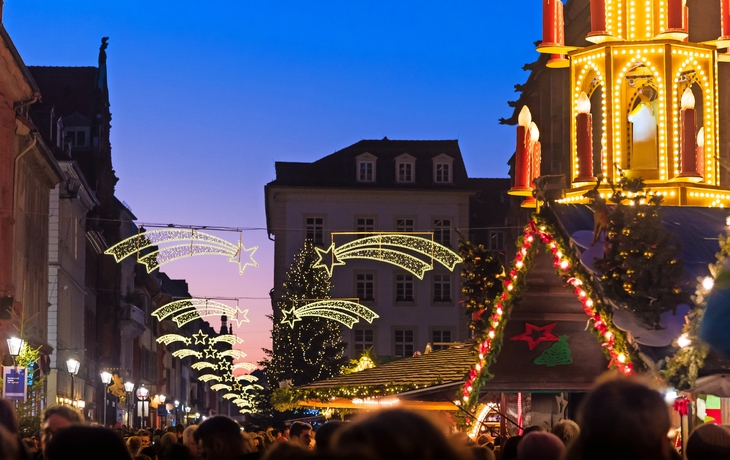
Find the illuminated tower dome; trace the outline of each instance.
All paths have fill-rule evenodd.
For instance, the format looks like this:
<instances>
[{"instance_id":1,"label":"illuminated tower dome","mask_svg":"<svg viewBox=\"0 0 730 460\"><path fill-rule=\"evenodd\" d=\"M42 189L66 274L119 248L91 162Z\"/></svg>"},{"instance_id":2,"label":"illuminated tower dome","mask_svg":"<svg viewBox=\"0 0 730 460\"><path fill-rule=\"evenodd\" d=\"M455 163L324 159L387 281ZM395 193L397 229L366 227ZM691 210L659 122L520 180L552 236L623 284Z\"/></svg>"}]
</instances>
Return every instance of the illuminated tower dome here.
<instances>
[{"instance_id":1,"label":"illuminated tower dome","mask_svg":"<svg viewBox=\"0 0 730 460\"><path fill-rule=\"evenodd\" d=\"M729 55L717 51L730 46L730 0L706 0L720 2L721 37L710 42L696 43L687 42L689 9L685 0L590 0L591 31L584 38L594 44L583 48L564 46L563 3L559 0L543 0L543 40L536 50L553 55L547 67L569 67L571 82L571 167L564 202L581 202L586 191L594 187L598 176L616 180L622 170L627 177L642 177L652 191L663 194L666 205L717 206L730 205L730 189L719 186L719 132L717 65ZM540 156L539 133L526 106L522 108L518 124L518 142L515 160L515 183L510 193L514 195L531 196L534 188L533 180L540 176ZM600 190L605 193L611 189L605 182ZM530 206L535 202L529 197L522 206Z\"/></svg>"}]
</instances>

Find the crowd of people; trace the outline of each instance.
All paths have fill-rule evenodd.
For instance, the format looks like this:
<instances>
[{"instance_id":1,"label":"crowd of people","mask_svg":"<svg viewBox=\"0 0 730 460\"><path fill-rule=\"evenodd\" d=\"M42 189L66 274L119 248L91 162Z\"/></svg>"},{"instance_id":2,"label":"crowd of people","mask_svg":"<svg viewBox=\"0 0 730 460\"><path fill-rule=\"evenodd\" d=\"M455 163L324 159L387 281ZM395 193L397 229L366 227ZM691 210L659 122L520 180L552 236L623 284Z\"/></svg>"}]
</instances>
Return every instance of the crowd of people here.
<instances>
[{"instance_id":1,"label":"crowd of people","mask_svg":"<svg viewBox=\"0 0 730 460\"><path fill-rule=\"evenodd\" d=\"M396 409L376 411L349 422L329 421L315 430L308 423L296 422L281 430L270 428L260 431L245 431L239 423L224 415L216 415L197 425L176 425L163 430L140 430L133 433L123 428L115 430L85 424L77 412L66 406L52 406L43 413L41 429L36 437L21 439L13 404L0 399L0 460L204 460L524 460L674 460L682 458L669 440L672 430L667 406L660 393L634 378L619 378L600 383L584 400L576 421L564 420L547 429L537 426L526 427L520 435L502 439L483 434L473 440L463 433L447 435L442 427L428 418L415 412ZM695 428L687 441L685 455L688 460L730 459L730 427L713 424L704 424Z\"/></svg>"}]
</instances>

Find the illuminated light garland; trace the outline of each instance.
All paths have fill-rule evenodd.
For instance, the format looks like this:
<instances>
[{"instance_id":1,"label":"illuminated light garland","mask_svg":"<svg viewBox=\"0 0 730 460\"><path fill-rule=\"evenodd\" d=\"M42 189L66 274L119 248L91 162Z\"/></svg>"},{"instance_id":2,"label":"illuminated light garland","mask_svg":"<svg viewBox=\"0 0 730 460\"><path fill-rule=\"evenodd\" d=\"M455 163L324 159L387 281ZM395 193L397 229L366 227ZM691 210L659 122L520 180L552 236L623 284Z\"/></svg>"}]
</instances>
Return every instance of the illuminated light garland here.
<instances>
[{"instance_id":1,"label":"illuminated light garland","mask_svg":"<svg viewBox=\"0 0 730 460\"><path fill-rule=\"evenodd\" d=\"M231 364L228 360L222 359L218 362L218 368L221 370L227 370L231 369Z\"/></svg>"},{"instance_id":2,"label":"illuminated light garland","mask_svg":"<svg viewBox=\"0 0 730 460\"><path fill-rule=\"evenodd\" d=\"M357 239L336 248L334 242L326 251L316 247L318 259L313 268L325 268L330 277L335 266L344 265L346 260L353 259L369 259L385 262L399 267L422 279L425 272L433 269L433 261L437 261L453 272L456 264L462 262L460 256L446 247L432 240L412 235L396 234L381 234ZM409 250L426 256L432 259L430 264L400 250ZM323 262L327 254L332 261L329 265Z\"/></svg>"},{"instance_id":3,"label":"illuminated light garland","mask_svg":"<svg viewBox=\"0 0 730 460\"><path fill-rule=\"evenodd\" d=\"M214 337L208 340L213 344L221 342L227 343L233 345L239 344L244 342L244 340L236 335L232 334L225 334ZM249 310L246 310L246 314L247 312Z\"/></svg>"},{"instance_id":4,"label":"illuminated light garland","mask_svg":"<svg viewBox=\"0 0 730 460\"><path fill-rule=\"evenodd\" d=\"M239 395L235 393L227 393L223 395L222 398L229 400L235 399L239 397Z\"/></svg>"},{"instance_id":5,"label":"illuminated light garland","mask_svg":"<svg viewBox=\"0 0 730 460\"><path fill-rule=\"evenodd\" d=\"M257 367L255 364L248 362L240 362L232 365L232 370L241 369L243 369L247 371L252 371L257 369Z\"/></svg>"},{"instance_id":6,"label":"illuminated light garland","mask_svg":"<svg viewBox=\"0 0 730 460\"><path fill-rule=\"evenodd\" d=\"M231 357L235 359L243 358L247 356L247 354L241 350L237 350L233 349L234 350L226 350L218 353L219 358L220 357Z\"/></svg>"},{"instance_id":7,"label":"illuminated light garland","mask_svg":"<svg viewBox=\"0 0 730 460\"><path fill-rule=\"evenodd\" d=\"M250 390L257 390L259 391L264 389L264 387L260 385L256 384L249 384L247 385L241 385L239 391L244 392Z\"/></svg>"},{"instance_id":8,"label":"illuminated light garland","mask_svg":"<svg viewBox=\"0 0 730 460\"><path fill-rule=\"evenodd\" d=\"M220 381L221 377L217 375L211 374L205 374L198 377L198 380L205 382L212 381L210 380Z\"/></svg>"},{"instance_id":9,"label":"illuminated light garland","mask_svg":"<svg viewBox=\"0 0 730 460\"><path fill-rule=\"evenodd\" d=\"M229 257L229 262L237 263L239 267L239 273L242 274L247 266L259 266L252 256L259 247L245 248L240 241L237 246L228 241L210 234L192 229L166 229L141 232L118 243L105 251L105 254L113 255L117 263L136 253L138 262L145 265L149 273L163 265L182 258L203 255L221 255ZM189 241L189 243L164 247L139 257L140 251L164 243L178 242ZM244 253L248 254L249 261L242 261L240 256Z\"/></svg>"},{"instance_id":10,"label":"illuminated light garland","mask_svg":"<svg viewBox=\"0 0 730 460\"><path fill-rule=\"evenodd\" d=\"M192 368L199 371L204 369L209 368L213 370L217 370L217 368L216 364L204 361L200 361L195 363L191 365L191 369Z\"/></svg>"},{"instance_id":11,"label":"illuminated light garland","mask_svg":"<svg viewBox=\"0 0 730 460\"><path fill-rule=\"evenodd\" d=\"M234 399L232 402L238 406L241 407L251 407L251 405L249 401L245 399L239 398L238 399Z\"/></svg>"},{"instance_id":12,"label":"illuminated light garland","mask_svg":"<svg viewBox=\"0 0 730 460\"><path fill-rule=\"evenodd\" d=\"M617 339L622 336L620 331L614 327L610 316L597 309L590 283L590 277L580 270L577 260L569 258L563 251L572 253L572 249L560 239L560 233L540 217L534 216L525 228L520 250L518 251L509 274L503 281L503 292L494 300L494 310L489 319L489 325L484 335L478 339L475 351L479 358L470 370L461 391L464 409L471 413L478 400L479 390L484 383L492 377L487 370L496 358L490 352L495 348L500 350L507 321L515 304L515 296L519 294L514 289L517 283L522 283L526 272L526 262L536 253L536 243L538 239L544 244L553 256L553 264L559 275L565 279L581 303L594 331L598 337L609 360L608 368L617 367L623 374L633 374L634 366L631 360L627 344Z\"/></svg>"},{"instance_id":13,"label":"illuminated light garland","mask_svg":"<svg viewBox=\"0 0 730 460\"><path fill-rule=\"evenodd\" d=\"M239 381L245 381L253 383L259 380L257 377L252 375L247 374L245 375L240 375L235 378Z\"/></svg>"},{"instance_id":14,"label":"illuminated light garland","mask_svg":"<svg viewBox=\"0 0 730 460\"><path fill-rule=\"evenodd\" d=\"M186 357L193 356L197 357L198 359L202 358L202 353L191 349L181 349L173 352L172 353L173 356L181 359Z\"/></svg>"},{"instance_id":15,"label":"illuminated light garland","mask_svg":"<svg viewBox=\"0 0 730 460\"><path fill-rule=\"evenodd\" d=\"M177 334L166 334L156 339L156 343L164 343L164 345L169 345L175 342L183 342L187 345L191 345L191 339Z\"/></svg>"},{"instance_id":16,"label":"illuminated light garland","mask_svg":"<svg viewBox=\"0 0 730 460\"><path fill-rule=\"evenodd\" d=\"M234 309L230 307L223 309L208 307L205 311L195 310L186 312L178 315L172 318L175 323L180 327L192 321L206 317L215 316L227 316L229 321L231 322L235 321L239 328L243 322L249 323L247 316L249 309L241 310L237 307Z\"/></svg>"},{"instance_id":17,"label":"illuminated light garland","mask_svg":"<svg viewBox=\"0 0 730 460\"><path fill-rule=\"evenodd\" d=\"M210 309L227 310L232 314L236 314L236 309L224 303L209 299L201 298L193 298L189 299L184 299L171 302L164 305L151 313L154 316L160 321L170 316L186 310L199 309Z\"/></svg>"},{"instance_id":18,"label":"illuminated light garland","mask_svg":"<svg viewBox=\"0 0 730 460\"><path fill-rule=\"evenodd\" d=\"M231 391L233 388L230 386L222 383L219 383L212 385L210 388L215 391L226 390Z\"/></svg>"},{"instance_id":19,"label":"illuminated light garland","mask_svg":"<svg viewBox=\"0 0 730 460\"><path fill-rule=\"evenodd\" d=\"M300 321L304 317L319 317L339 322L349 328L358 323L361 318L370 323L375 319L380 317L375 312L365 306L348 300L326 299L307 304L298 308L294 307L288 310L282 310L283 315L282 324L288 324L292 329L295 322Z\"/></svg>"}]
</instances>

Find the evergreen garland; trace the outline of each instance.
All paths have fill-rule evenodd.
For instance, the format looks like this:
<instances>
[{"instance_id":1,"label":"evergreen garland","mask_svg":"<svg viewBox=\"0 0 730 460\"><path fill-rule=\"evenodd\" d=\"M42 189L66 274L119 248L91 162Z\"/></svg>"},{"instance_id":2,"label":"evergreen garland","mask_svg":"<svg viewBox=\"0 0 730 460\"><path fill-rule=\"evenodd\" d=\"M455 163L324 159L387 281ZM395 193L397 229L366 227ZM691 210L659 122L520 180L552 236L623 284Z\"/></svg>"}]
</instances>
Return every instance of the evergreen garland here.
<instances>
[{"instance_id":1,"label":"evergreen garland","mask_svg":"<svg viewBox=\"0 0 730 460\"><path fill-rule=\"evenodd\" d=\"M687 302L687 295L681 288L683 265L679 259L679 246L673 239L673 235L662 229L659 208L663 197L645 190L642 178L628 179L623 176L617 185L611 184L614 193L609 199L615 206L608 216L605 258L596 261L596 267L602 272L601 283L606 295L619 305L624 306L649 327L659 328L660 314L676 309L676 305ZM601 198L596 196L593 201L595 205Z\"/></svg>"},{"instance_id":2,"label":"evergreen garland","mask_svg":"<svg viewBox=\"0 0 730 460\"><path fill-rule=\"evenodd\" d=\"M481 337L488 328L488 320L491 314L494 299L502 292L502 284L500 280L504 274L504 268L501 262L493 252L489 251L481 244L477 245L467 240L461 238L459 242L459 254L463 260L461 274L462 281L461 285L467 314L469 318L469 326L474 336Z\"/></svg>"},{"instance_id":3,"label":"evergreen garland","mask_svg":"<svg viewBox=\"0 0 730 460\"><path fill-rule=\"evenodd\" d=\"M301 385L340 374L347 361L344 355L345 345L342 340L341 329L337 323L320 318L306 317L294 323L294 328L282 323L283 310L290 310L295 306L300 306L305 300L328 299L331 286L330 278L324 268L312 268L317 261L315 248L311 240L307 240L287 272L283 296L274 304L274 314L268 317L273 321L272 336L272 350L264 349L266 358L258 364L264 367L270 389L279 388L279 382L290 380L294 386Z\"/></svg>"}]
</instances>

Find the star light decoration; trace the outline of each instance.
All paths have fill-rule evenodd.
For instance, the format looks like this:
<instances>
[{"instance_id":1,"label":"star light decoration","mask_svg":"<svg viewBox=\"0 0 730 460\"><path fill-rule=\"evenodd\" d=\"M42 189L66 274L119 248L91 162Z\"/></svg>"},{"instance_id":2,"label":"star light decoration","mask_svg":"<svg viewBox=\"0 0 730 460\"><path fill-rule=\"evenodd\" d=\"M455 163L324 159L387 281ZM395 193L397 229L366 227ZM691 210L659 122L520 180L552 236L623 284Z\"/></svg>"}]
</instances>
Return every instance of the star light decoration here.
<instances>
[{"instance_id":1,"label":"star light decoration","mask_svg":"<svg viewBox=\"0 0 730 460\"><path fill-rule=\"evenodd\" d=\"M446 247L429 239L409 234L380 234L357 239L336 248L334 241L326 251L316 247L318 259L314 265L315 268L324 268L331 277L335 266L344 265L346 260L355 259L369 259L385 262L399 267L411 273L419 279L423 279L425 272L433 269L433 261L438 262L453 272L456 264L462 262L461 257ZM430 259L429 263L414 255L408 254L405 250L413 252L420 256L425 256ZM336 235L345 233L334 232L333 239Z\"/></svg>"},{"instance_id":2,"label":"star light decoration","mask_svg":"<svg viewBox=\"0 0 730 460\"><path fill-rule=\"evenodd\" d=\"M537 344L546 341L559 341L558 337L552 334L552 330L558 323L553 323L542 326L536 326L529 323L525 323L525 332L515 336L511 337L511 340L522 340L527 342L530 350L533 350ZM543 334L535 339L532 334L536 331L540 331Z\"/></svg>"},{"instance_id":3,"label":"star light decoration","mask_svg":"<svg viewBox=\"0 0 730 460\"><path fill-rule=\"evenodd\" d=\"M249 323L247 316L249 309L241 310L238 306L232 307L224 303L209 299L199 298L177 300L164 305L151 313L160 321L172 316L173 321L180 327L192 321L206 317L213 316L227 316L230 321L235 321L239 328L243 322Z\"/></svg>"},{"instance_id":4,"label":"star light decoration","mask_svg":"<svg viewBox=\"0 0 730 460\"><path fill-rule=\"evenodd\" d=\"M634 365L631 361L627 344L616 340L618 331L613 324L610 317L596 307L596 302L591 298L593 293L590 284L590 277L578 268L579 263L569 257L570 246L563 241L560 232L536 215L525 227L521 245L508 276L503 279L503 293L495 299L494 308L489 318L489 326L482 337L477 340L476 349L478 360L471 369L461 390L464 410L471 412L477 403L481 385L489 378L488 368L496 359L491 354L493 347L500 348L505 326L502 316L510 314L519 295L515 295L515 288L525 275L526 266L536 251L536 242L541 241L553 256L553 264L559 274L573 290L583 308L609 359L608 368L616 367L620 372L628 375L634 373Z\"/></svg>"},{"instance_id":5,"label":"star light decoration","mask_svg":"<svg viewBox=\"0 0 730 460\"><path fill-rule=\"evenodd\" d=\"M167 263L187 257L206 255L218 255L227 256L229 262L237 263L239 268L239 274L242 274L247 266L258 266L253 256L258 247L245 248L240 240L237 245L213 235L193 229L164 229L141 232L125 239L106 250L104 254L113 255L117 263L132 255L136 255L138 262L145 265L148 273ZM185 244L172 245L159 248L160 244L185 242ZM154 250L143 255L141 251L150 248Z\"/></svg>"},{"instance_id":6,"label":"star light decoration","mask_svg":"<svg viewBox=\"0 0 730 460\"><path fill-rule=\"evenodd\" d=\"M351 329L361 318L370 323L375 319L379 317L375 312L363 305L352 301L339 299L326 299L309 303L299 307L294 306L288 310L282 310L283 315L282 324L287 324L294 329L294 323L301 320L304 317L319 317L339 322Z\"/></svg>"}]
</instances>

